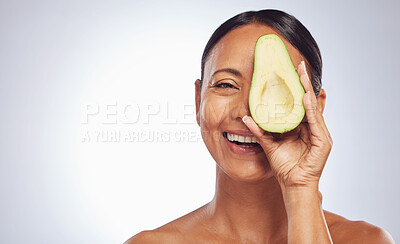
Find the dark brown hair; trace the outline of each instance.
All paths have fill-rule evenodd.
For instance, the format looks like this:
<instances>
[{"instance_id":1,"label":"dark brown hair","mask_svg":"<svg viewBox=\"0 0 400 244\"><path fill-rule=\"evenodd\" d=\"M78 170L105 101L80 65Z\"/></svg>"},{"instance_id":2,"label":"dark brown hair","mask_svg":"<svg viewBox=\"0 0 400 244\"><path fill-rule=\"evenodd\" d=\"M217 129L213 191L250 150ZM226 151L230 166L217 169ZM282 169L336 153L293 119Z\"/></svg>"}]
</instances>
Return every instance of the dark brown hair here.
<instances>
[{"instance_id":1,"label":"dark brown hair","mask_svg":"<svg viewBox=\"0 0 400 244\"><path fill-rule=\"evenodd\" d=\"M305 57L305 60L314 91L317 97L322 85L321 79L322 77L322 60L319 48L316 42L310 33L302 23L297 19L295 17L280 10L266 9L267 10L253 11L249 11L241 13L231 18L218 27L212 35L206 45L202 56L201 65L201 80L203 81L205 62L210 52L222 37L232 30L240 26L255 23L265 24L275 29Z\"/></svg>"}]
</instances>

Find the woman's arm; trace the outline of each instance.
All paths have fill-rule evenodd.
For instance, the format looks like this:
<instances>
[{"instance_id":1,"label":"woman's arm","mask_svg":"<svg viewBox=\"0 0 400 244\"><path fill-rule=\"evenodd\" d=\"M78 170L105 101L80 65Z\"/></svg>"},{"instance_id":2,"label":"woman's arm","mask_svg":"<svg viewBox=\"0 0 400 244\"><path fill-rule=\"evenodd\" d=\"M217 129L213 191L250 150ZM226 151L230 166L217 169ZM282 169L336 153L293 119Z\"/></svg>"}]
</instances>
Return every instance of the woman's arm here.
<instances>
[{"instance_id":1,"label":"woman's arm","mask_svg":"<svg viewBox=\"0 0 400 244\"><path fill-rule=\"evenodd\" d=\"M322 205L322 201L319 195L318 186L315 186L282 188L282 192L288 217L288 243L333 243L330 234L323 212Z\"/></svg>"},{"instance_id":2,"label":"woman's arm","mask_svg":"<svg viewBox=\"0 0 400 244\"><path fill-rule=\"evenodd\" d=\"M257 138L265 153L276 178L280 184L288 217L288 237L289 243L333 243L324 216L319 196L318 185L320 177L332 147L332 139L322 116L322 112L317 106L324 107L325 97L324 92L319 102L323 104L318 104L309 78L303 61L298 67L298 71L301 82L306 92L303 98L303 102L306 112L307 121L303 122L295 129L276 138L270 133L266 132L259 127L251 117L245 116L243 121Z\"/></svg>"}]
</instances>

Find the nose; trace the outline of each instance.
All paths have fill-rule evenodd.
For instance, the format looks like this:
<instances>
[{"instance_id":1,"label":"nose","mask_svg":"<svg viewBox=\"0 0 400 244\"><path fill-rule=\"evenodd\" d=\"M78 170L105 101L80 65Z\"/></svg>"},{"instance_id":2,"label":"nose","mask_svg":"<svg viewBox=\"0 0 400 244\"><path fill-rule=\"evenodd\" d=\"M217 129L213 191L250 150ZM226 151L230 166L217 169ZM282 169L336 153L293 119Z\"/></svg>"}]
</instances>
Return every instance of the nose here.
<instances>
[{"instance_id":1,"label":"nose","mask_svg":"<svg viewBox=\"0 0 400 244\"><path fill-rule=\"evenodd\" d=\"M233 101L231 105L232 106L231 111L231 118L234 120L240 120L240 122L245 115L250 116L249 103L249 92L247 91L245 92L244 92Z\"/></svg>"}]
</instances>

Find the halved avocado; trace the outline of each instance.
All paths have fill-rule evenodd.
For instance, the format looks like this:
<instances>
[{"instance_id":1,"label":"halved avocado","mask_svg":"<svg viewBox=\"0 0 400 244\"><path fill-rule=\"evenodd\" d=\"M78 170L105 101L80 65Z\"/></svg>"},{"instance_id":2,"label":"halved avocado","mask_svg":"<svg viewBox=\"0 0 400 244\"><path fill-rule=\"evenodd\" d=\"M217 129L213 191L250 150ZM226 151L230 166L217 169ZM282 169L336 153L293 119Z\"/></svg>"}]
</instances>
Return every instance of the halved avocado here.
<instances>
[{"instance_id":1,"label":"halved avocado","mask_svg":"<svg viewBox=\"0 0 400 244\"><path fill-rule=\"evenodd\" d=\"M255 48L255 53L254 68L249 96L249 105L251 114L255 122L263 129L270 132L283 133L291 130L297 127L302 120L305 114L303 99L305 92L293 63L284 43L278 35L274 34L267 34L258 38Z\"/></svg>"}]
</instances>

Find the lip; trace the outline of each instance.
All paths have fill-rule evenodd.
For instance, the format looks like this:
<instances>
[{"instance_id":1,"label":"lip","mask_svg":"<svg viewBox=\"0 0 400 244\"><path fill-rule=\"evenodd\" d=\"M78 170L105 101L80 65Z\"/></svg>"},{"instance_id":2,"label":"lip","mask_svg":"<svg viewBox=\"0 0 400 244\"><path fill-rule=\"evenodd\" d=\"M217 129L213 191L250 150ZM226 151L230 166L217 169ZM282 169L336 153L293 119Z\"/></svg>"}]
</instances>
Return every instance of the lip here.
<instances>
[{"instance_id":1,"label":"lip","mask_svg":"<svg viewBox=\"0 0 400 244\"><path fill-rule=\"evenodd\" d=\"M246 148L241 146L234 143L231 143L228 139L224 137L225 141L226 142L228 147L233 153L247 155L252 155L257 154L261 152L263 152L263 150L261 146ZM229 133L236 134L242 136L252 136L254 135L250 132L244 131L226 131Z\"/></svg>"},{"instance_id":2,"label":"lip","mask_svg":"<svg viewBox=\"0 0 400 244\"><path fill-rule=\"evenodd\" d=\"M231 134L235 134L241 136L243 136L254 137L254 136L250 131L246 130L229 130L225 131Z\"/></svg>"}]
</instances>

